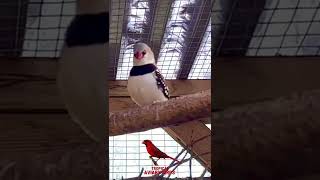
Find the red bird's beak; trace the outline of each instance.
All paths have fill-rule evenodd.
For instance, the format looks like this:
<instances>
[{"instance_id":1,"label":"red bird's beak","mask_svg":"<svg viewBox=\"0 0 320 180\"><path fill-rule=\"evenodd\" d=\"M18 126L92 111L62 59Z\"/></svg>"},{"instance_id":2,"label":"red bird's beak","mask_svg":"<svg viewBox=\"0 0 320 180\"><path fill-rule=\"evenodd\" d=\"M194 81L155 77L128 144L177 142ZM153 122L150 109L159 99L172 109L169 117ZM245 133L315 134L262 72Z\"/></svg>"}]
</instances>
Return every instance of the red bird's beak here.
<instances>
[{"instance_id":1,"label":"red bird's beak","mask_svg":"<svg viewBox=\"0 0 320 180\"><path fill-rule=\"evenodd\" d=\"M139 52L139 51L135 53L134 56L135 58L139 60L143 58L143 56L142 52Z\"/></svg>"}]
</instances>

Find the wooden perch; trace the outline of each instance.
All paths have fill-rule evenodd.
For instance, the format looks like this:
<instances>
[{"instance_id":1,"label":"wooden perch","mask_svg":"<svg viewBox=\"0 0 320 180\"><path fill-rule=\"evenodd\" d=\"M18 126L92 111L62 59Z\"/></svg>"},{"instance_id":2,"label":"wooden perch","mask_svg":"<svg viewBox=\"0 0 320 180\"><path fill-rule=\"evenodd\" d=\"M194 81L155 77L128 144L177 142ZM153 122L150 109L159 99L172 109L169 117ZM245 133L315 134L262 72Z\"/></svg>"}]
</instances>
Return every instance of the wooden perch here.
<instances>
[{"instance_id":1,"label":"wooden perch","mask_svg":"<svg viewBox=\"0 0 320 180\"><path fill-rule=\"evenodd\" d=\"M320 143L319 139L320 135L320 90L298 93L290 96L277 99L228 109L220 113L214 113L214 127L216 131L213 137L214 151L213 161L215 165L214 171L217 179L239 179L237 180L257 179L261 180L278 179L282 180L310 175L320 171L319 160L320 162Z\"/></svg>"},{"instance_id":2,"label":"wooden perch","mask_svg":"<svg viewBox=\"0 0 320 180\"><path fill-rule=\"evenodd\" d=\"M211 90L207 90L202 92L201 92L190 95L182 96L177 98L171 99L165 102L161 102L157 103L147 106L129 109L125 111L121 111L113 113L110 113L109 120L109 136L113 136L118 135L143 131L155 128L163 127L208 117L211 115Z\"/></svg>"}]
</instances>

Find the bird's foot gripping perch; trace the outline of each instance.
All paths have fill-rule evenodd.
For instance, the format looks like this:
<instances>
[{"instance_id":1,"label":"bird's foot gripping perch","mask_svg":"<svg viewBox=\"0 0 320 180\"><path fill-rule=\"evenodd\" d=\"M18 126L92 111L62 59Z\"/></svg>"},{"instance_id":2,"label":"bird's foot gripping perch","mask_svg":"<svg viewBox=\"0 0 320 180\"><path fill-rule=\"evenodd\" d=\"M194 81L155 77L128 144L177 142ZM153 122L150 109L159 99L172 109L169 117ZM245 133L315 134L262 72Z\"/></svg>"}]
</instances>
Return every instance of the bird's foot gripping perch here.
<instances>
[{"instance_id":1,"label":"bird's foot gripping perch","mask_svg":"<svg viewBox=\"0 0 320 180\"><path fill-rule=\"evenodd\" d=\"M153 156L149 156L149 157L152 161L155 166L158 166L157 162L159 159L156 161L151 157Z\"/></svg>"}]
</instances>

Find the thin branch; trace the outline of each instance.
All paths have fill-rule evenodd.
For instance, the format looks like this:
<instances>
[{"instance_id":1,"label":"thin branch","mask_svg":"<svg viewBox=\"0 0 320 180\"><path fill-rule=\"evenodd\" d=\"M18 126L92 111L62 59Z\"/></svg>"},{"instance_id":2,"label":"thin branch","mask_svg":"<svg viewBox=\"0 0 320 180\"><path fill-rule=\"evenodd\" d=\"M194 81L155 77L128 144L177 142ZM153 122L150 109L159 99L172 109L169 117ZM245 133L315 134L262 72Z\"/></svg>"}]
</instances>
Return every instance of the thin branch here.
<instances>
[{"instance_id":1,"label":"thin branch","mask_svg":"<svg viewBox=\"0 0 320 180\"><path fill-rule=\"evenodd\" d=\"M155 161L150 155L149 159L150 158L155 166L158 166L157 161Z\"/></svg>"},{"instance_id":2,"label":"thin branch","mask_svg":"<svg viewBox=\"0 0 320 180\"><path fill-rule=\"evenodd\" d=\"M144 169L145 168L142 168L138 177L140 179L143 173Z\"/></svg>"},{"instance_id":3,"label":"thin branch","mask_svg":"<svg viewBox=\"0 0 320 180\"><path fill-rule=\"evenodd\" d=\"M207 171L207 169L205 168L202 173L200 177L201 178L203 178Z\"/></svg>"},{"instance_id":4,"label":"thin branch","mask_svg":"<svg viewBox=\"0 0 320 180\"><path fill-rule=\"evenodd\" d=\"M176 168L182 164L188 161L185 160L186 155L187 157L188 152L187 150L183 158L182 159L182 160L177 163L172 165L173 166L175 166L172 171L175 171ZM170 173L168 177L169 178L170 177L172 173ZM164 175L164 173L163 173L161 177L165 176ZM169 167L168 168L169 170Z\"/></svg>"},{"instance_id":5,"label":"thin branch","mask_svg":"<svg viewBox=\"0 0 320 180\"><path fill-rule=\"evenodd\" d=\"M147 106L129 109L125 111L110 113L109 120L109 135L112 136L143 131L155 128L164 127L168 126L205 118L211 116L211 90L207 90L202 92L201 92L190 95L183 96L171 99L167 101L153 104ZM156 117L158 114L158 119Z\"/></svg>"},{"instance_id":6,"label":"thin branch","mask_svg":"<svg viewBox=\"0 0 320 180\"><path fill-rule=\"evenodd\" d=\"M190 152L191 157L187 159L185 159L185 158L188 153L188 151L190 151L192 150L188 147L191 147L198 142L199 142L204 139L210 136L211 135L207 135L197 139L198 140L193 141L191 137L191 142L185 147L187 148L182 149L179 154L175 157L175 159L179 159L178 158L182 153L188 149L184 156L180 162L177 162L173 160L169 166L161 172L160 173L153 176L151 177L159 177L160 175L161 179L169 169L175 166L175 168L171 171L174 171L177 167L186 162L190 161L194 158L198 158L196 157L204 155L211 153L209 152L207 152L194 156ZM172 175L170 173L167 178L168 178ZM193 132L190 134L193 135Z\"/></svg>"},{"instance_id":7,"label":"thin branch","mask_svg":"<svg viewBox=\"0 0 320 180\"><path fill-rule=\"evenodd\" d=\"M188 153L187 151L184 156L180 162L178 163L173 163L173 164L168 166L167 169L165 169L161 172L158 174L156 174L150 177L142 177L139 179L155 179L160 176L160 178L164 178L163 177L167 171L164 172L164 170L168 170L172 167L173 167L175 168L171 171L173 171L180 165L189 161L191 161L189 160L193 158L191 158L185 159L185 158ZM206 152L196 156L195 157L207 154L211 153L210 152ZM170 173L167 178L170 178L171 174L172 173ZM202 178L204 177L200 178L201 179L211 179L209 178ZM183 153L185 150L184 148L184 150L179 153ZM137 179L136 177L134 178L128 178L131 179ZM199 178L194 178L197 179Z\"/></svg>"},{"instance_id":8,"label":"thin branch","mask_svg":"<svg viewBox=\"0 0 320 180\"><path fill-rule=\"evenodd\" d=\"M186 152L183 158L182 159L181 161L180 159L180 162L172 161L170 165L165 169L163 171L156 175L154 176L156 177L160 176L162 178L165 174L167 171L168 170L172 167L177 166L175 165L179 166L179 163L180 165L182 160L183 162L184 157L185 158L187 154L187 152ZM185 151L187 150L185 149L184 149L178 154L177 158L178 157ZM172 175L170 174L169 174L168 178ZM173 169L172 171L174 171Z\"/></svg>"},{"instance_id":9,"label":"thin branch","mask_svg":"<svg viewBox=\"0 0 320 180\"><path fill-rule=\"evenodd\" d=\"M186 149L182 149L179 154L174 158L176 159L180 158L179 157ZM173 160L169 166L167 167L168 169L174 166L175 164L176 166L175 162L177 162ZM161 173L160 171L160 173L153 176L154 177L158 177Z\"/></svg>"},{"instance_id":10,"label":"thin branch","mask_svg":"<svg viewBox=\"0 0 320 180\"><path fill-rule=\"evenodd\" d=\"M11 162L9 163L0 170L0 179L2 179L8 170L16 164L15 162Z\"/></svg>"},{"instance_id":11,"label":"thin branch","mask_svg":"<svg viewBox=\"0 0 320 180\"><path fill-rule=\"evenodd\" d=\"M190 156L189 167L189 173L191 180L192 178L192 163L193 153L190 153L191 157ZM191 140L190 145L191 143L190 147L190 151L192 152L193 142L193 132L194 132L192 129L191 135L190 142Z\"/></svg>"},{"instance_id":12,"label":"thin branch","mask_svg":"<svg viewBox=\"0 0 320 180\"><path fill-rule=\"evenodd\" d=\"M189 152L190 154L191 156L190 158L186 159L185 160L186 154L181 161L180 162L180 163L173 164L172 166L178 165L174 168L174 170L180 165L193 159L193 158L197 158L198 156L202 156L208 154L212 153L211 152L207 152L203 153L193 156L193 153L191 153L190 152L192 152L191 149L188 148L197 142L200 142L198 141L204 139L202 138L204 137L200 138L193 142L189 145L188 144L186 148L189 150L185 153L187 154Z\"/></svg>"},{"instance_id":13,"label":"thin branch","mask_svg":"<svg viewBox=\"0 0 320 180\"><path fill-rule=\"evenodd\" d=\"M209 154L212 152L207 152L199 154L200 155L192 156L192 152L191 154L190 152L192 151L188 150L185 155L179 163L174 163L169 165L168 168L169 169L174 166L176 167L171 171L173 171L179 166L182 164L187 162L193 159L193 158L197 158L198 156L207 155L205 154ZM187 159L185 159L185 158L188 153L191 155L191 157ZM171 174L168 176L168 179L171 175ZM163 176L164 175L160 176L163 177ZM189 147L188 145L187 147ZM185 148L184 150L186 150Z\"/></svg>"},{"instance_id":14,"label":"thin branch","mask_svg":"<svg viewBox=\"0 0 320 180\"><path fill-rule=\"evenodd\" d=\"M191 155L189 163L189 173L191 180L192 178L192 163L193 153L191 153Z\"/></svg>"},{"instance_id":15,"label":"thin branch","mask_svg":"<svg viewBox=\"0 0 320 180\"><path fill-rule=\"evenodd\" d=\"M196 155L187 159L185 159L181 161L180 160L180 164L186 163L187 162L191 159L196 158L196 157L208 154L212 153L210 152L204 152L206 153L202 153L198 155ZM178 164L178 163L177 162L177 164ZM175 163L175 165L176 165L176 164Z\"/></svg>"},{"instance_id":16,"label":"thin branch","mask_svg":"<svg viewBox=\"0 0 320 180\"><path fill-rule=\"evenodd\" d=\"M176 165L177 165L176 161L172 160L172 161L168 167L167 168L168 170L172 167ZM180 156L186 149L182 149L179 154L174 158L177 159L180 157ZM161 173L157 174L153 177L158 177L160 174ZM162 175L161 177L163 177Z\"/></svg>"}]
</instances>

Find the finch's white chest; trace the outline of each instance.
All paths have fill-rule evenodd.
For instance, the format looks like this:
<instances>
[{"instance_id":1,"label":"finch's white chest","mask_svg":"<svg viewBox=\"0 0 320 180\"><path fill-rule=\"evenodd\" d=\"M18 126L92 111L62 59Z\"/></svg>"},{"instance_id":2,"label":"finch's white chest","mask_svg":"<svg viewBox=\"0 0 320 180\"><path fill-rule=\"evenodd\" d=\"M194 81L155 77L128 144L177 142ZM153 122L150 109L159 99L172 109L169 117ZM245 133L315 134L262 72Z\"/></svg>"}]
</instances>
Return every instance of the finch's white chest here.
<instances>
[{"instance_id":1,"label":"finch's white chest","mask_svg":"<svg viewBox=\"0 0 320 180\"><path fill-rule=\"evenodd\" d=\"M141 106L151 104L155 102L162 101L166 101L167 99L164 95L161 89L159 89L154 73L149 73L144 75L136 76L130 76L128 80L128 84L127 87L129 95L130 95L134 102Z\"/></svg>"}]
</instances>

